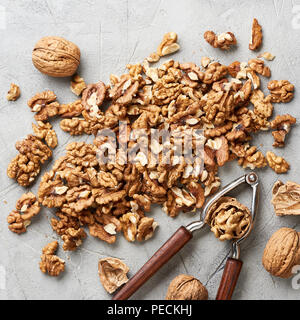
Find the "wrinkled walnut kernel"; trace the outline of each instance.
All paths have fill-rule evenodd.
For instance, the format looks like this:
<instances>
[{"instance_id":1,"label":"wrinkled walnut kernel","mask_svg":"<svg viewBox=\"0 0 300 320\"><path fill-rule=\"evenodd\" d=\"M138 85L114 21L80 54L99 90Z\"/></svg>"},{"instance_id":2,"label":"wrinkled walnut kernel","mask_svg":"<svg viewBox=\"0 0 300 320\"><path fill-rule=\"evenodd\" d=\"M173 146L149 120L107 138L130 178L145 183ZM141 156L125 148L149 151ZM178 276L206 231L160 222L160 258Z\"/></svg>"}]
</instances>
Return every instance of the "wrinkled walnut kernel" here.
<instances>
[{"instance_id":1,"label":"wrinkled walnut kernel","mask_svg":"<svg viewBox=\"0 0 300 320\"><path fill-rule=\"evenodd\" d=\"M56 96L53 91L43 91L45 92L38 93L27 102L28 106L30 107L32 112L36 112L35 116L34 117L36 121L45 121L54 116L58 114L59 108L59 103L54 100L56 100Z\"/></svg>"},{"instance_id":2,"label":"wrinkled walnut kernel","mask_svg":"<svg viewBox=\"0 0 300 320\"><path fill-rule=\"evenodd\" d=\"M268 163L269 167L275 171L277 173L285 173L289 170L290 166L288 162L282 157L278 156L276 156L273 152L269 151L270 152L267 152L266 156Z\"/></svg>"},{"instance_id":3,"label":"wrinkled walnut kernel","mask_svg":"<svg viewBox=\"0 0 300 320\"><path fill-rule=\"evenodd\" d=\"M40 269L43 273L47 273L51 276L57 276L62 272L64 271L65 267L65 261L59 258L58 256L54 255L58 247L58 243L57 241L53 241L45 246L42 251L43 253L41 256Z\"/></svg>"},{"instance_id":4,"label":"wrinkled walnut kernel","mask_svg":"<svg viewBox=\"0 0 300 320\"><path fill-rule=\"evenodd\" d=\"M292 85L289 81L285 80L279 80L281 81L275 80L273 80L268 83L268 88L270 92L271 100L273 102L279 103L282 102L288 103L287 102L291 101L294 95L293 93L294 89L294 85Z\"/></svg>"},{"instance_id":5,"label":"wrinkled walnut kernel","mask_svg":"<svg viewBox=\"0 0 300 320\"><path fill-rule=\"evenodd\" d=\"M40 206L35 195L30 192L22 195L20 199L16 202L16 210L14 210L8 215L7 220L8 224L9 224L8 228L13 232L18 234L26 232L26 228L30 225L32 217L36 216L40 210Z\"/></svg>"}]
</instances>

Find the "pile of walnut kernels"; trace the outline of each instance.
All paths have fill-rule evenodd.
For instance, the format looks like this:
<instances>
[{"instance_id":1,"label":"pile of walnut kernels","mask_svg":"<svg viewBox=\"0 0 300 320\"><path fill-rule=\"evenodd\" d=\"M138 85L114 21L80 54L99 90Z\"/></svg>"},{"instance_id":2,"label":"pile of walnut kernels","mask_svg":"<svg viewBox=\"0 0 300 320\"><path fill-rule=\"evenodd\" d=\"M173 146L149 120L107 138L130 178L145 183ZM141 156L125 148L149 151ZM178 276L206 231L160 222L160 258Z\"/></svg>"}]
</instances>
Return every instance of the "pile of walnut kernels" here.
<instances>
[{"instance_id":1,"label":"pile of walnut kernels","mask_svg":"<svg viewBox=\"0 0 300 320\"><path fill-rule=\"evenodd\" d=\"M294 86L287 80L273 80L268 83L269 95L265 96L260 89L260 76L270 78L271 72L262 59L257 58L244 62L235 61L227 66L206 57L201 58L201 66L169 60L156 68L150 65L164 56L179 50L176 33L170 32L165 35L157 51L144 60L142 64L127 65L128 73L119 76L110 75L110 86L100 82L87 85L79 75L72 76L71 90L81 98L69 104L59 104L54 93L50 90L37 94L27 102L38 124L33 124L34 133L15 145L19 153L9 164L7 172L9 177L14 179L22 186L27 187L36 179L43 163L51 157L53 148L57 145L57 137L48 120L56 115L62 117L60 124L62 130L73 135L96 135L100 129L111 128L119 139L119 121L127 122L128 138L132 129L145 129L149 136L151 128L185 131L189 129L203 129L205 137L203 170L199 170L200 163L188 164L182 159L176 159L171 151L172 164L153 164L150 156L157 153L162 160L161 146L149 146L148 159L140 152L137 163L122 164L122 154L118 155L119 163L100 165L97 158L97 149L107 141L95 138L93 145L74 141L66 146L66 154L55 161L51 171L45 173L41 179L37 197L31 193L25 194L17 202L16 209L8 216L9 230L18 233L25 232L33 216L37 215L41 205L56 209L56 218L51 219L52 228L62 238L64 250L75 250L86 237L85 226L91 235L109 243L115 243L117 232L122 232L128 241L151 239L157 225L154 219L144 215L151 210L151 204L161 204L165 213L174 218L181 211L194 211L202 207L206 198L218 190L221 184L217 168L234 159L244 168L261 168L268 165L277 173L285 173L290 165L281 157L270 151L265 155L251 144L252 134L273 129L274 147L283 147L286 136L296 119L288 114L278 115L270 122L273 112L273 103L289 102L293 97ZM205 40L214 47L226 50L237 43L235 36L229 32L218 35L211 31L204 33ZM57 244L52 244L51 254L43 253L41 270L57 276L63 269L61 261L54 254ZM252 28L252 42L248 47L256 51L262 43L262 29L255 18ZM269 61L274 57L268 52L260 55ZM53 258L56 271L49 272ZM134 147L136 141L128 140L128 147ZM109 104L105 112L103 104Z\"/></svg>"}]
</instances>

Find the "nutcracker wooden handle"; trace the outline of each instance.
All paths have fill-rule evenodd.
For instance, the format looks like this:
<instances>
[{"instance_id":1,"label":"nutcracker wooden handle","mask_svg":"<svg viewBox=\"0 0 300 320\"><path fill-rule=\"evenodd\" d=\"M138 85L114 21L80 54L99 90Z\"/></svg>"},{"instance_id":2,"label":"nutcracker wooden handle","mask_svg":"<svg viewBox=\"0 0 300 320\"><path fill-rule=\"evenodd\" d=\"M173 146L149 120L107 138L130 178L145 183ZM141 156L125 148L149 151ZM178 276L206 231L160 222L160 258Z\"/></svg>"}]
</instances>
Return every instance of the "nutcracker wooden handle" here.
<instances>
[{"instance_id":1,"label":"nutcracker wooden handle","mask_svg":"<svg viewBox=\"0 0 300 320\"><path fill-rule=\"evenodd\" d=\"M242 266L243 262L237 259L232 258L228 258L225 267L220 284L217 295L216 300L231 300L235 287L237 283L238 279Z\"/></svg>"},{"instance_id":2,"label":"nutcracker wooden handle","mask_svg":"<svg viewBox=\"0 0 300 320\"><path fill-rule=\"evenodd\" d=\"M192 238L192 233L182 226L177 230L174 234L144 265L115 295L112 300L126 300L134 293L151 277L167 262Z\"/></svg>"}]
</instances>

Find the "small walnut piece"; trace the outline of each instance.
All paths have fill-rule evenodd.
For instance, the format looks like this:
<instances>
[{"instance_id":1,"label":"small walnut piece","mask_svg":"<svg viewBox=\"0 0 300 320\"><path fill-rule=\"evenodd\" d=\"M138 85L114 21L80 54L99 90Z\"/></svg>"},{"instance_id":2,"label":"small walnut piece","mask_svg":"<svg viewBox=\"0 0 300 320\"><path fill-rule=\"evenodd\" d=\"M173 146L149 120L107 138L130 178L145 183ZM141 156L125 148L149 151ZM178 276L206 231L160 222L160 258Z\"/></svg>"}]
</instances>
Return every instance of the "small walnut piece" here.
<instances>
[{"instance_id":1,"label":"small walnut piece","mask_svg":"<svg viewBox=\"0 0 300 320\"><path fill-rule=\"evenodd\" d=\"M204 38L209 44L215 48L219 48L223 50L229 50L230 46L235 45L236 45L237 42L235 37L233 33L230 32L222 33L218 35L217 35L212 31L206 31L204 34Z\"/></svg>"},{"instance_id":2,"label":"small walnut piece","mask_svg":"<svg viewBox=\"0 0 300 320\"><path fill-rule=\"evenodd\" d=\"M279 180L274 184L272 191L272 198L271 203L273 204L276 215L280 216L291 215L300 215L300 184L294 183L296 182L287 181L285 184Z\"/></svg>"},{"instance_id":3,"label":"small walnut piece","mask_svg":"<svg viewBox=\"0 0 300 320\"><path fill-rule=\"evenodd\" d=\"M51 276L57 276L62 272L64 271L65 267L65 261L59 258L58 256L54 255L58 247L58 243L57 241L53 241L45 246L42 251L43 254L41 256L40 269L43 273L47 273Z\"/></svg>"},{"instance_id":4,"label":"small walnut piece","mask_svg":"<svg viewBox=\"0 0 300 320\"><path fill-rule=\"evenodd\" d=\"M237 239L241 238L247 231L250 225L251 221L251 217L250 210L245 206L240 203L234 198L226 197L222 197L214 204L212 206L208 212L205 221L211 228L217 238L222 241L224 240Z\"/></svg>"},{"instance_id":5,"label":"small walnut piece","mask_svg":"<svg viewBox=\"0 0 300 320\"><path fill-rule=\"evenodd\" d=\"M9 214L7 218L8 226L9 230L18 234L26 232L27 228L31 223L31 218L37 215L40 211L40 206L35 195L30 192L28 193L24 193L21 197L16 204L16 210L14 210Z\"/></svg>"},{"instance_id":6,"label":"small walnut piece","mask_svg":"<svg viewBox=\"0 0 300 320\"><path fill-rule=\"evenodd\" d=\"M270 61L274 60L275 56L269 52L265 52L261 54L257 57L259 58L261 57L268 61Z\"/></svg>"},{"instance_id":7,"label":"small walnut piece","mask_svg":"<svg viewBox=\"0 0 300 320\"><path fill-rule=\"evenodd\" d=\"M20 96L20 90L19 86L13 83L11 83L10 88L9 92L8 90L7 99L9 101L16 101Z\"/></svg>"},{"instance_id":8,"label":"small walnut piece","mask_svg":"<svg viewBox=\"0 0 300 320\"><path fill-rule=\"evenodd\" d=\"M262 259L262 263L264 267L268 272L274 276L284 278L288 278L292 276L292 270L293 266L300 264L300 233L293 229L289 228L281 228L274 233L269 240L265 247Z\"/></svg>"},{"instance_id":9,"label":"small walnut piece","mask_svg":"<svg viewBox=\"0 0 300 320\"><path fill-rule=\"evenodd\" d=\"M251 41L249 44L249 49L252 50L256 50L261 46L262 42L262 28L260 24L258 22L256 18L253 19L252 30L252 34Z\"/></svg>"},{"instance_id":10,"label":"small walnut piece","mask_svg":"<svg viewBox=\"0 0 300 320\"><path fill-rule=\"evenodd\" d=\"M268 83L268 88L270 92L271 100L273 102L279 103L282 102L286 103L292 100L292 99L294 95L293 93L294 89L294 85L292 84L287 80L273 80Z\"/></svg>"},{"instance_id":11,"label":"small walnut piece","mask_svg":"<svg viewBox=\"0 0 300 320\"><path fill-rule=\"evenodd\" d=\"M123 262L116 258L109 257L100 259L98 265L98 269L100 280L104 288L107 292L111 294L128 281L127 274L129 271L129 267Z\"/></svg>"},{"instance_id":12,"label":"small walnut piece","mask_svg":"<svg viewBox=\"0 0 300 320\"><path fill-rule=\"evenodd\" d=\"M80 96L83 91L86 87L86 83L85 83L84 79L77 74L76 74L72 77L71 84L71 90L75 95Z\"/></svg>"},{"instance_id":13,"label":"small walnut piece","mask_svg":"<svg viewBox=\"0 0 300 320\"><path fill-rule=\"evenodd\" d=\"M268 163L269 167L274 170L277 174L286 173L290 168L290 166L288 162L282 157L276 155L272 152L271 151L267 152L266 156Z\"/></svg>"},{"instance_id":14,"label":"small walnut piece","mask_svg":"<svg viewBox=\"0 0 300 320\"><path fill-rule=\"evenodd\" d=\"M256 58L248 61L248 64L250 68L259 74L263 75L261 76L270 77L271 75L271 73L270 68L264 65L264 61L260 59Z\"/></svg>"},{"instance_id":15,"label":"small walnut piece","mask_svg":"<svg viewBox=\"0 0 300 320\"><path fill-rule=\"evenodd\" d=\"M160 56L163 56L174 53L180 49L180 47L177 43L177 39L178 37L176 33L174 32L170 32L166 34L165 34L162 41L157 50L157 54Z\"/></svg>"},{"instance_id":16,"label":"small walnut piece","mask_svg":"<svg viewBox=\"0 0 300 320\"><path fill-rule=\"evenodd\" d=\"M197 279L192 276L184 274L180 274L172 280L168 288L167 294L165 299L168 300L208 300L208 292L205 286Z\"/></svg>"},{"instance_id":17,"label":"small walnut piece","mask_svg":"<svg viewBox=\"0 0 300 320\"><path fill-rule=\"evenodd\" d=\"M271 121L270 125L272 129L276 129L276 130L272 132L273 138L274 136L274 141L273 146L276 147L282 147L285 145L285 141L286 135L290 132L291 126L292 125L296 123L296 118L295 118L288 114L284 114L286 115L277 115L273 121Z\"/></svg>"},{"instance_id":18,"label":"small walnut piece","mask_svg":"<svg viewBox=\"0 0 300 320\"><path fill-rule=\"evenodd\" d=\"M41 72L47 75L55 77L63 77L72 76L76 71L80 63L80 49L73 43L63 38L59 37L49 36L40 39L36 44L33 50L32 56L32 60L35 67Z\"/></svg>"}]
</instances>

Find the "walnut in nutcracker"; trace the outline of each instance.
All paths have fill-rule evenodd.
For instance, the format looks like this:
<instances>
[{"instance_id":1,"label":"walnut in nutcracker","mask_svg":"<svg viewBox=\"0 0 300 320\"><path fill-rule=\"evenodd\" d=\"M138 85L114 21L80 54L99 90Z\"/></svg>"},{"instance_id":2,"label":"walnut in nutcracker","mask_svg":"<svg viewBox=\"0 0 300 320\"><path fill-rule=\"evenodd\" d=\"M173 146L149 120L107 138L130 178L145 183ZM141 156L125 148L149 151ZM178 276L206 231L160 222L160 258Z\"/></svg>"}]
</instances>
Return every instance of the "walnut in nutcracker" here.
<instances>
[{"instance_id":1,"label":"walnut in nutcracker","mask_svg":"<svg viewBox=\"0 0 300 320\"><path fill-rule=\"evenodd\" d=\"M262 259L262 263L265 269L272 275L278 277L284 278L288 278L292 276L292 270L294 266L300 264L300 233L293 229L289 228L281 228L274 233L269 240L266 245L263 255Z\"/></svg>"},{"instance_id":2,"label":"walnut in nutcracker","mask_svg":"<svg viewBox=\"0 0 300 320\"><path fill-rule=\"evenodd\" d=\"M72 76L76 71L80 63L80 49L73 43L61 37L52 36L48 36L40 39L36 44L33 50L32 55L32 60L35 67L41 72L47 75L55 77L63 77Z\"/></svg>"},{"instance_id":3,"label":"walnut in nutcracker","mask_svg":"<svg viewBox=\"0 0 300 320\"><path fill-rule=\"evenodd\" d=\"M211 228L217 238L222 241L224 240L237 239L241 238L247 231L250 226L251 222L251 217L250 210L245 206L238 202L235 198L227 197L222 197L215 203L212 206L209 210L205 219L205 221Z\"/></svg>"}]
</instances>

